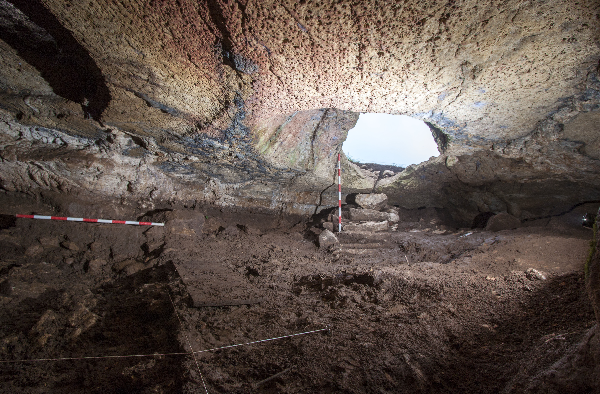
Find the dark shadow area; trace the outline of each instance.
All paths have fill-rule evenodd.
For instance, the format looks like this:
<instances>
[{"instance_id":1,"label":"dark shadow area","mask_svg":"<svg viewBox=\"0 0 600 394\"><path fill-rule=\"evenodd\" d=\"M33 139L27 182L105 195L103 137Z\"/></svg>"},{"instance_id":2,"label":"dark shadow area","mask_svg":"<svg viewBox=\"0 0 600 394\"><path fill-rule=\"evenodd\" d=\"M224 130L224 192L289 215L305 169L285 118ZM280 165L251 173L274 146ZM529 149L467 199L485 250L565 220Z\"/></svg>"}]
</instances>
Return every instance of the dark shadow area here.
<instances>
[{"instance_id":1,"label":"dark shadow area","mask_svg":"<svg viewBox=\"0 0 600 394\"><path fill-rule=\"evenodd\" d=\"M38 362L20 362L3 364L0 374L4 392L30 392L36 388L46 387L44 392L79 393L145 393L149 392L182 393L185 355L160 356L161 353L184 352L176 338L180 327L168 294L171 290L168 283L178 276L172 263L145 270L93 289L93 297L98 300L96 305L88 309L97 316L97 322L79 336L76 329L82 325L77 302L64 304L72 295L65 289L49 289L36 298L29 298L0 312L0 334L16 338L4 349L12 358L23 359L150 354L157 354L153 357L141 357L85 359ZM59 314L65 307L72 310L67 314ZM88 311L82 317L91 316Z\"/></svg>"},{"instance_id":2,"label":"dark shadow area","mask_svg":"<svg viewBox=\"0 0 600 394\"><path fill-rule=\"evenodd\" d=\"M433 137L435 141L438 146L438 150L442 155L447 149L449 141L448 135L443 132L442 129L429 122L424 122L430 129L432 133Z\"/></svg>"},{"instance_id":3,"label":"dark shadow area","mask_svg":"<svg viewBox=\"0 0 600 394\"><path fill-rule=\"evenodd\" d=\"M81 104L86 115L98 121L111 100L110 93L100 69L87 51L47 8L43 4L40 0L11 0L10 3L0 4L0 38L16 50L19 56L39 71L41 75L48 83L56 94L71 101ZM9 4L15 5L16 9Z\"/></svg>"},{"instance_id":4,"label":"dark shadow area","mask_svg":"<svg viewBox=\"0 0 600 394\"><path fill-rule=\"evenodd\" d=\"M491 212L481 212L474 218L472 224L471 228L474 229L482 229L486 227L488 221L491 217L495 215L495 213Z\"/></svg>"},{"instance_id":5,"label":"dark shadow area","mask_svg":"<svg viewBox=\"0 0 600 394\"><path fill-rule=\"evenodd\" d=\"M0 229L6 229L12 227L14 227L16 223L16 218L14 215L10 215L0 214Z\"/></svg>"},{"instance_id":6,"label":"dark shadow area","mask_svg":"<svg viewBox=\"0 0 600 394\"><path fill-rule=\"evenodd\" d=\"M465 393L502 392L507 393L538 392L589 393L595 392L590 385L593 380L592 365L587 365L588 370L581 365L591 361L579 356L573 367L570 381L562 382L558 379L541 378L540 372L548 369L569 352L570 348L578 343L595 323L593 311L588 299L582 274L568 274L551 279L543 283L536 283L531 291L524 290L521 298L505 298L504 313L492 312L489 325L463 336L449 335L449 344L455 352L450 357L450 363L443 368L429 371L438 375L438 382L430 392ZM533 384L533 389L526 389L527 384Z\"/></svg>"}]
</instances>

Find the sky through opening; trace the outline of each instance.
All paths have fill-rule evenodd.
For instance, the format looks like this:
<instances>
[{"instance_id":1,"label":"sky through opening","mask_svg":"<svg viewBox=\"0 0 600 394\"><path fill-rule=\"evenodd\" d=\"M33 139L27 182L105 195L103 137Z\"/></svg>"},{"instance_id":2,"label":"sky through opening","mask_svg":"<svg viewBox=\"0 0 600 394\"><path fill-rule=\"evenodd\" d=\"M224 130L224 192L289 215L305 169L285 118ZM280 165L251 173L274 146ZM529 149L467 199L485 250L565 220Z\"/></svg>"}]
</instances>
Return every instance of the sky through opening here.
<instances>
[{"instance_id":1,"label":"sky through opening","mask_svg":"<svg viewBox=\"0 0 600 394\"><path fill-rule=\"evenodd\" d=\"M345 154L354 161L387 165L394 165L402 167L406 167L411 164L417 164L427 160L432 156L439 157L439 151L428 126L422 121L403 115L396 115L373 113L361 113L355 127L350 130L342 149Z\"/></svg>"}]
</instances>

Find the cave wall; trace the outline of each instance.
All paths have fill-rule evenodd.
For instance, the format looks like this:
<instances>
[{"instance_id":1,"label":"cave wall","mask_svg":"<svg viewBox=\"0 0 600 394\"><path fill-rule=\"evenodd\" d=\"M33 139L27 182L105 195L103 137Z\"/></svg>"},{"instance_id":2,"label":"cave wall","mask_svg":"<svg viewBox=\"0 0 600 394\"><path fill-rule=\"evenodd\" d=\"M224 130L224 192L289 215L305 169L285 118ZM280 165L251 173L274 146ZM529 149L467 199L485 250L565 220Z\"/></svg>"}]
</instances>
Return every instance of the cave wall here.
<instances>
[{"instance_id":1,"label":"cave wall","mask_svg":"<svg viewBox=\"0 0 600 394\"><path fill-rule=\"evenodd\" d=\"M600 105L600 5L595 1L419 1L389 2L317 1L127 0L119 1L0 0L0 185L5 193L49 191L96 198L128 199L148 207L178 202L250 207L282 212L307 214L336 203L335 160L342 143L361 111L404 114L425 120L436 133L442 156L380 181L343 158L345 192L380 190L389 194L392 203L409 208L432 206L450 209L458 222L467 223L480 211L509 211L522 219L554 213L583 201L600 200L598 117Z\"/></svg>"}]
</instances>

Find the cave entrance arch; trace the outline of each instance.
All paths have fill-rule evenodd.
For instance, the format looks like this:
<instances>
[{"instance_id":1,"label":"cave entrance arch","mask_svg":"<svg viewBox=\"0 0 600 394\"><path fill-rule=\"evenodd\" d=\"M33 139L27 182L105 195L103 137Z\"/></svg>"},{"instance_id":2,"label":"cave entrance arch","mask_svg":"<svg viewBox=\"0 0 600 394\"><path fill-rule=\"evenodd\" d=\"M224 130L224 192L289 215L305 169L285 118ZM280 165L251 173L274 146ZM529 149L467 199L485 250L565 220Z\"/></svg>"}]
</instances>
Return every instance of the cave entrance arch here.
<instances>
[{"instance_id":1,"label":"cave entrance arch","mask_svg":"<svg viewBox=\"0 0 600 394\"><path fill-rule=\"evenodd\" d=\"M412 164L418 164L427 160L432 157L437 157L440 153L429 126L422 121L403 115L394 115L379 113L361 113L355 127L350 130L342 148L343 151L350 160L360 163L368 163L400 167L406 167Z\"/></svg>"}]
</instances>

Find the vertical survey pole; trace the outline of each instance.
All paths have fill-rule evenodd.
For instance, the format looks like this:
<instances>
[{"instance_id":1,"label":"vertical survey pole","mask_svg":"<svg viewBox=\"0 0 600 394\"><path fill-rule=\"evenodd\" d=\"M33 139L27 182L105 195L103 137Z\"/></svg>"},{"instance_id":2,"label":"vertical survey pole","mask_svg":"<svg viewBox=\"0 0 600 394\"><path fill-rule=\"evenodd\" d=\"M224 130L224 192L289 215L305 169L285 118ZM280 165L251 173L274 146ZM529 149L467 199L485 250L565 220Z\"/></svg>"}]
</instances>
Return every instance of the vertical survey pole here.
<instances>
[{"instance_id":1,"label":"vertical survey pole","mask_svg":"<svg viewBox=\"0 0 600 394\"><path fill-rule=\"evenodd\" d=\"M338 221L339 219L338 232L341 232L342 210L341 209L342 202L341 187L341 153L338 153L338 184L339 200Z\"/></svg>"}]
</instances>

